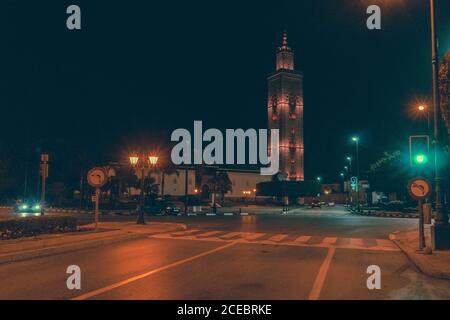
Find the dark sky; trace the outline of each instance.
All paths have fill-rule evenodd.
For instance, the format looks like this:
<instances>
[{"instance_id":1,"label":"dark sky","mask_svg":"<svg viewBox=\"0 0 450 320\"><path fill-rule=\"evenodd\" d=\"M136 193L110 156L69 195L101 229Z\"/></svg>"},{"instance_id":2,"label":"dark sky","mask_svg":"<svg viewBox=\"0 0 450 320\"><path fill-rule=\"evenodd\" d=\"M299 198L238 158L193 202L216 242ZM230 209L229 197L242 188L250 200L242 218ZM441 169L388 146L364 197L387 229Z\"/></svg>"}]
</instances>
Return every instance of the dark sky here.
<instances>
[{"instance_id":1,"label":"dark sky","mask_svg":"<svg viewBox=\"0 0 450 320\"><path fill-rule=\"evenodd\" d=\"M276 47L280 44L282 31L287 29L290 46L295 50L296 67L304 72L306 178L321 174L327 181L336 180L344 164L344 156L352 151L350 137L354 132L361 136L361 159L363 169L384 152L406 147L408 132L416 132L423 121L410 119L406 111L415 99L430 99L431 83L429 11L426 0L383 0L201 1L34 1L2 0L0 13L1 69L0 74L1 142L12 150L33 150L42 145L59 159L84 149L95 160L118 160L136 146L155 148L167 145L172 130L181 127L191 129L194 120L203 120L205 127L230 128L266 128L266 76L274 70ZM437 0L439 7L440 56L450 48L450 1ZM366 7L371 4L379 4L382 10L382 31L369 31L366 27ZM80 5L82 12L82 31L69 31L66 27L66 7L71 4Z\"/></svg>"}]
</instances>

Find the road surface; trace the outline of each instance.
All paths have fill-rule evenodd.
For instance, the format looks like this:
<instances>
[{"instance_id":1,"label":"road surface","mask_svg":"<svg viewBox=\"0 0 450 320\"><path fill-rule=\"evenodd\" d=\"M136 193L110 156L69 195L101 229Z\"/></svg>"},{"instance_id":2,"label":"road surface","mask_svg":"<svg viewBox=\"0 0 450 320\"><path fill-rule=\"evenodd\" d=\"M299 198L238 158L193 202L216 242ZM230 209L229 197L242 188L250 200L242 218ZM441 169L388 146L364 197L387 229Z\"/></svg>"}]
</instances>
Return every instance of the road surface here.
<instances>
[{"instance_id":1,"label":"road surface","mask_svg":"<svg viewBox=\"0 0 450 320\"><path fill-rule=\"evenodd\" d=\"M418 220L351 216L340 207L330 209L309 209L295 210L288 215L263 215L236 217L191 217L151 218L147 221L177 221L188 225L188 231L162 234L120 243L32 260L0 265L0 299L259 299L450 299L450 282L430 278L421 274L388 238L389 234L397 230L414 227ZM67 276L66 270L69 265L78 265L81 270L81 290L69 290L66 285ZM381 289L368 290L367 285L367 268L372 265L379 266L381 271Z\"/></svg>"}]
</instances>

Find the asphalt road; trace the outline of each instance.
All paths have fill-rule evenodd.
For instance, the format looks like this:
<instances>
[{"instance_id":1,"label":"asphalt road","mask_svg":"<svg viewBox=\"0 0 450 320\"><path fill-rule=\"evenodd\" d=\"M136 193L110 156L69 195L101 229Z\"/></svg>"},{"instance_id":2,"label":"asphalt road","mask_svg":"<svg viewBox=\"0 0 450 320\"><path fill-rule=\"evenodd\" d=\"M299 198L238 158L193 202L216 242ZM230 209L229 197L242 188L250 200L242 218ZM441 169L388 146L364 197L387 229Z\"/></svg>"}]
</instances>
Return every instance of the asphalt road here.
<instances>
[{"instance_id":1,"label":"asphalt road","mask_svg":"<svg viewBox=\"0 0 450 320\"><path fill-rule=\"evenodd\" d=\"M188 225L188 231L158 235L152 237L21 262L0 265L0 299L222 299L450 299L450 282L427 277L419 273L409 261L388 238L390 232L414 226L418 220L351 216L340 208L329 209L297 210L288 215L263 215L236 217L153 217L147 221L177 221ZM69 265L78 265L81 269L81 290L68 290L66 286L67 275L66 270ZM366 283L368 277L367 266L378 265L381 271L381 290L368 290Z\"/></svg>"}]
</instances>

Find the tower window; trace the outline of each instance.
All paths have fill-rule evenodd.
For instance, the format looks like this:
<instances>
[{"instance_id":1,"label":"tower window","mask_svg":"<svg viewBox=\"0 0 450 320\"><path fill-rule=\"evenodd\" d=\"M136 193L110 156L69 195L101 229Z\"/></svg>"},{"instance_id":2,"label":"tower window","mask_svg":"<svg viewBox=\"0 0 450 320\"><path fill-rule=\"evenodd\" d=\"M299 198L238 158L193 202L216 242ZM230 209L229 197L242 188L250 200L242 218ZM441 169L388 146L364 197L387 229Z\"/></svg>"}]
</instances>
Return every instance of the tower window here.
<instances>
[{"instance_id":1,"label":"tower window","mask_svg":"<svg viewBox=\"0 0 450 320\"><path fill-rule=\"evenodd\" d=\"M296 99L294 95L289 95L289 110L291 114L296 112Z\"/></svg>"},{"instance_id":2,"label":"tower window","mask_svg":"<svg viewBox=\"0 0 450 320\"><path fill-rule=\"evenodd\" d=\"M277 112L277 97L278 96L274 95L273 94L271 102L272 104L272 111L275 115Z\"/></svg>"}]
</instances>

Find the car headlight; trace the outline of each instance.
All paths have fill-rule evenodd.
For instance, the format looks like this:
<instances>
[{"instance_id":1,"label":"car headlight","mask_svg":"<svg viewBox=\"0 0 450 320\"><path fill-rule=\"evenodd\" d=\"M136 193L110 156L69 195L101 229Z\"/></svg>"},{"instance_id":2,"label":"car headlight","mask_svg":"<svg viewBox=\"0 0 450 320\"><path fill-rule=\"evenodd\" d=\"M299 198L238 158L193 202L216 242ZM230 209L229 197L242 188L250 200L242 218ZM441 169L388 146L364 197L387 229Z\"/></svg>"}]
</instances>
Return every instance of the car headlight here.
<instances>
[{"instance_id":1,"label":"car headlight","mask_svg":"<svg viewBox=\"0 0 450 320\"><path fill-rule=\"evenodd\" d=\"M28 209L28 205L23 205L22 204L21 209Z\"/></svg>"},{"instance_id":2,"label":"car headlight","mask_svg":"<svg viewBox=\"0 0 450 320\"><path fill-rule=\"evenodd\" d=\"M38 204L33 207L35 210L38 210L42 207Z\"/></svg>"}]
</instances>

